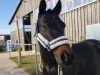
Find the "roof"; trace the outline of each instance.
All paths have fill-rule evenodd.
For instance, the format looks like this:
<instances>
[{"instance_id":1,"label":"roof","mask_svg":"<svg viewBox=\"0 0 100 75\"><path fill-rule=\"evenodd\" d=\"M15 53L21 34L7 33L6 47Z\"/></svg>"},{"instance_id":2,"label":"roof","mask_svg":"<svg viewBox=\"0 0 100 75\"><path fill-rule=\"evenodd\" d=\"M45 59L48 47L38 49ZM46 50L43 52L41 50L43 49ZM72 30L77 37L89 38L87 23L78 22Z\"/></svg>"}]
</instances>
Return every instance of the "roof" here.
<instances>
[{"instance_id":1,"label":"roof","mask_svg":"<svg viewBox=\"0 0 100 75\"><path fill-rule=\"evenodd\" d=\"M9 22L9 26L10 25L17 12L23 0L19 0L19 2L11 18Z\"/></svg>"},{"instance_id":2,"label":"roof","mask_svg":"<svg viewBox=\"0 0 100 75\"><path fill-rule=\"evenodd\" d=\"M0 36L10 36L10 34L0 34Z\"/></svg>"}]
</instances>

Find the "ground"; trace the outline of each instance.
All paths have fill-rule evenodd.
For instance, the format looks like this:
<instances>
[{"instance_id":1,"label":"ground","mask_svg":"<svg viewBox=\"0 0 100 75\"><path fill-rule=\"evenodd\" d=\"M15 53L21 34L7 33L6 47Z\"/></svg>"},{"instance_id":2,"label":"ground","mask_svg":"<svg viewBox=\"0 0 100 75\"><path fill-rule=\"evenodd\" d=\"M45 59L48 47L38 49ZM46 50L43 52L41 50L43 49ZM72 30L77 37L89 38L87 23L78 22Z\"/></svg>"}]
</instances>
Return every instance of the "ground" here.
<instances>
[{"instance_id":1,"label":"ground","mask_svg":"<svg viewBox=\"0 0 100 75\"><path fill-rule=\"evenodd\" d=\"M17 65L13 62L10 60L10 58L9 53L2 53L4 54L0 54L0 75L30 75L25 72L24 71L22 68L17 68ZM17 56L18 54L18 52L12 52L10 55L13 56ZM24 52L23 55L31 54L29 52ZM31 53L32 53L32 52L31 51Z\"/></svg>"}]
</instances>

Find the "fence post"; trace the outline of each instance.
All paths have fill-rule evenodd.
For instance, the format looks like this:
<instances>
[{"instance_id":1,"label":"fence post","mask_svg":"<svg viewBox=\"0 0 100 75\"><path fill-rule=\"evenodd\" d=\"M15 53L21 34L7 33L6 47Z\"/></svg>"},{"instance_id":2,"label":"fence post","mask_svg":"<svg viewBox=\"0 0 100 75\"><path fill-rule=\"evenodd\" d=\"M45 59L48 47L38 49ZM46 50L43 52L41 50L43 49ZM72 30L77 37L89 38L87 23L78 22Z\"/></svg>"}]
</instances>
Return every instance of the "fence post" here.
<instances>
[{"instance_id":1,"label":"fence post","mask_svg":"<svg viewBox=\"0 0 100 75\"><path fill-rule=\"evenodd\" d=\"M18 24L18 20L16 20L17 29L18 39L18 46L19 44L18 51L18 65L19 67L22 62L21 53L21 47L20 42L21 44L20 39L20 33Z\"/></svg>"},{"instance_id":2,"label":"fence post","mask_svg":"<svg viewBox=\"0 0 100 75\"><path fill-rule=\"evenodd\" d=\"M36 44L34 44L35 50L35 63L36 75L39 75L38 68L38 64L37 57L37 53Z\"/></svg>"}]
</instances>

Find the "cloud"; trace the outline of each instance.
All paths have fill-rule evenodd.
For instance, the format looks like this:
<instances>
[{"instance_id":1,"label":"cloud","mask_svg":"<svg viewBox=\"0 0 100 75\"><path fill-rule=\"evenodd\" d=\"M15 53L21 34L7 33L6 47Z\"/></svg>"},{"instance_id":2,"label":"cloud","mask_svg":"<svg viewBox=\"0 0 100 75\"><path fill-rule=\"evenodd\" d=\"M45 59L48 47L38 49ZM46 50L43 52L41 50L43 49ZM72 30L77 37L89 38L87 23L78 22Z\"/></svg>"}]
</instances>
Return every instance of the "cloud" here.
<instances>
[{"instance_id":1,"label":"cloud","mask_svg":"<svg viewBox=\"0 0 100 75\"><path fill-rule=\"evenodd\" d=\"M10 29L0 29L0 34L10 34Z\"/></svg>"}]
</instances>

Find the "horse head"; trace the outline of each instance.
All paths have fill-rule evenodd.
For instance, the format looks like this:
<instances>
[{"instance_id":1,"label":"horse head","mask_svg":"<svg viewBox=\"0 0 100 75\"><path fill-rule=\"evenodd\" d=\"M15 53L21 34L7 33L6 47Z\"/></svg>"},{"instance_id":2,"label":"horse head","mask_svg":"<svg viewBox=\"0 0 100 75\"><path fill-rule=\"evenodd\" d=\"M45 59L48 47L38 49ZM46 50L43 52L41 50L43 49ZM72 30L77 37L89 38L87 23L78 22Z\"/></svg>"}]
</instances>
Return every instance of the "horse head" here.
<instances>
[{"instance_id":1,"label":"horse head","mask_svg":"<svg viewBox=\"0 0 100 75\"><path fill-rule=\"evenodd\" d=\"M50 51L52 51L53 54L57 62L60 66L67 65L68 65L72 64L75 56L74 55L73 51L72 51L70 43L68 39L64 34L65 24L59 17L59 16L61 9L62 5L61 7L61 1L59 0L53 10L50 9L46 10L46 4L45 0L41 0L39 8L39 12L38 16L37 25L39 36L38 34L39 38L37 39L42 38L41 40L43 41L47 40L45 41L49 42L48 47ZM45 48L47 48L46 46Z\"/></svg>"}]
</instances>

